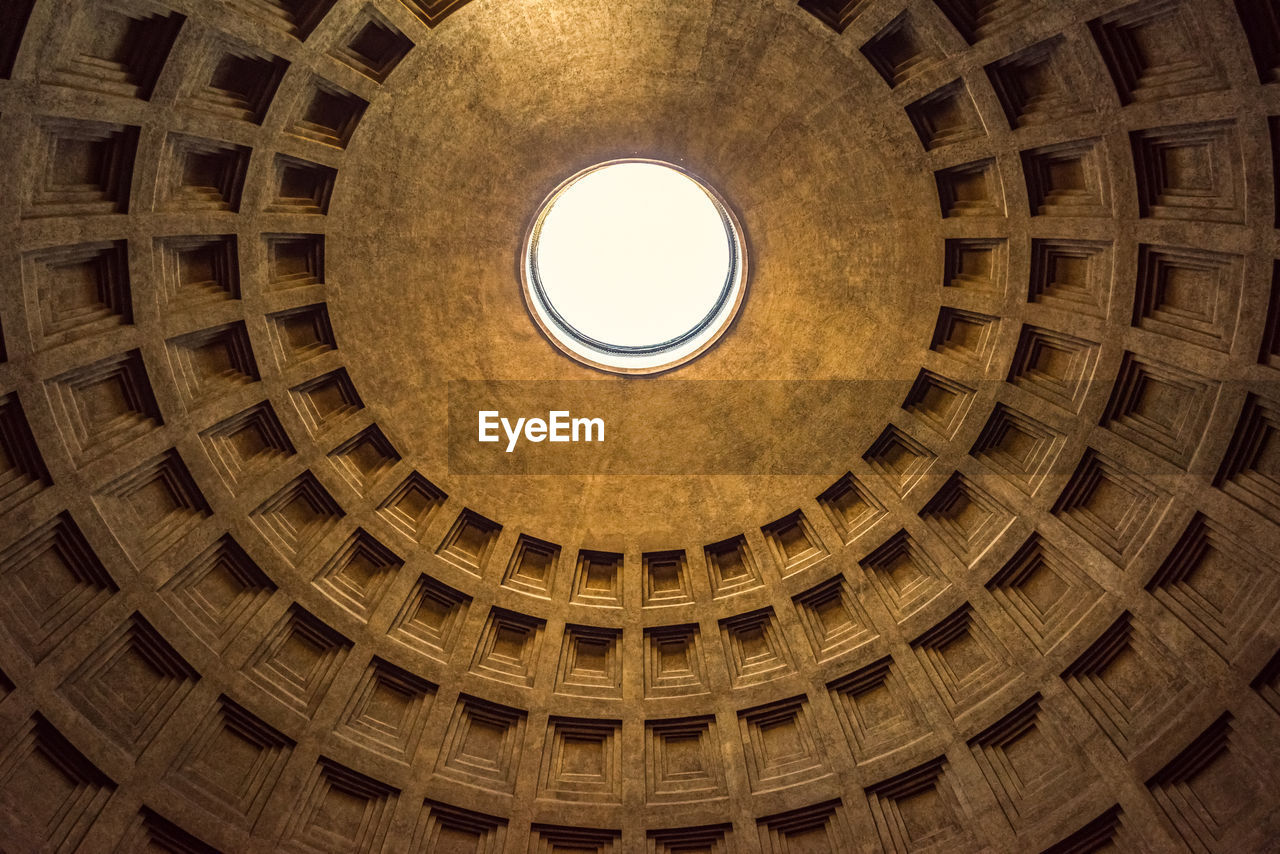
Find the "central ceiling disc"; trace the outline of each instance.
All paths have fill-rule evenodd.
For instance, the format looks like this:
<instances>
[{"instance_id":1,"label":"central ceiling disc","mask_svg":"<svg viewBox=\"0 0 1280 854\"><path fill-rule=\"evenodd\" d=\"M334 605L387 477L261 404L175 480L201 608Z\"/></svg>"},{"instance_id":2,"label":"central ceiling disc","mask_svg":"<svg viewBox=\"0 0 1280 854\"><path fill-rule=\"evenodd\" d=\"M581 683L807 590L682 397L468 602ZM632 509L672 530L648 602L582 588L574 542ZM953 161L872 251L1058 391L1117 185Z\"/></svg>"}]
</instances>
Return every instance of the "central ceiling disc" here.
<instances>
[{"instance_id":1,"label":"central ceiling disc","mask_svg":"<svg viewBox=\"0 0 1280 854\"><path fill-rule=\"evenodd\" d=\"M539 326L564 352L590 365L619 373L650 373L675 367L699 355L725 331L741 303L745 269L741 231L736 221L715 192L679 167L660 162L629 160L598 164L566 180L542 205L527 240L523 268L526 299Z\"/></svg>"}]
</instances>

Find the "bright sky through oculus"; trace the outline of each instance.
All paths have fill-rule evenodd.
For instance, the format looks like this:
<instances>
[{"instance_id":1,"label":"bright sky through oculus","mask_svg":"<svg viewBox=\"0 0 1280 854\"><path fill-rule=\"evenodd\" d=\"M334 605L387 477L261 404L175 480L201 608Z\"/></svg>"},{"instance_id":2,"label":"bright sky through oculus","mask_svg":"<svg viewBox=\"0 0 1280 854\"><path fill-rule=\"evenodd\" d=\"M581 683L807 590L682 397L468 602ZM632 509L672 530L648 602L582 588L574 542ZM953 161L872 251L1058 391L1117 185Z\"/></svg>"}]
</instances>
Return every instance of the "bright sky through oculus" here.
<instances>
[{"instance_id":1,"label":"bright sky through oculus","mask_svg":"<svg viewBox=\"0 0 1280 854\"><path fill-rule=\"evenodd\" d=\"M607 367L640 371L688 359L724 330L739 302L742 276L741 251L735 225L720 202L696 180L676 168L652 161L619 161L591 169L563 185L542 210L526 259L526 286L532 285L533 308L542 326L563 346L590 362Z\"/></svg>"}]
</instances>

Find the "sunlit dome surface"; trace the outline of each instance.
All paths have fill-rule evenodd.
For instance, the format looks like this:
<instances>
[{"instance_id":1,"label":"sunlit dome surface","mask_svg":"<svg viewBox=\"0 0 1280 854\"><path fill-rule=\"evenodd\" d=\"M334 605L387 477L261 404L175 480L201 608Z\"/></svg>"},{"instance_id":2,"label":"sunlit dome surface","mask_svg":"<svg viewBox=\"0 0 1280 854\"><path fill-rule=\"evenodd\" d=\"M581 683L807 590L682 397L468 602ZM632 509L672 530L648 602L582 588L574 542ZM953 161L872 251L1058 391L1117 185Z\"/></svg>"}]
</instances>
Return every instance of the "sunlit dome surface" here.
<instances>
[{"instance_id":1,"label":"sunlit dome surface","mask_svg":"<svg viewBox=\"0 0 1280 854\"><path fill-rule=\"evenodd\" d=\"M654 161L624 161L604 164L585 171L567 181L544 204L530 237L525 260L526 292L536 319L562 350L599 367L627 372L662 370L697 355L724 330L740 303L743 266L740 236L732 217L712 192L682 170Z\"/></svg>"}]
</instances>

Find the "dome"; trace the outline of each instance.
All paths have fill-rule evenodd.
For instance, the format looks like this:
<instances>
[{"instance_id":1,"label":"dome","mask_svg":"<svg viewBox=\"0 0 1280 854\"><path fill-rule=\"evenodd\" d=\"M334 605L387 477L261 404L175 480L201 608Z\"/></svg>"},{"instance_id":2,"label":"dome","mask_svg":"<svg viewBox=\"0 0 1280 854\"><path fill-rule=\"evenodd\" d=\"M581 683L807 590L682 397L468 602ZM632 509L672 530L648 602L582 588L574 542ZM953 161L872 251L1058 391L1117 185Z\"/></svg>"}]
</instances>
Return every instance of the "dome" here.
<instances>
[{"instance_id":1,"label":"dome","mask_svg":"<svg viewBox=\"0 0 1280 854\"><path fill-rule=\"evenodd\" d=\"M474 0L10 0L0 18L3 273L0 303L0 836L11 851L715 852L1266 851L1280 840L1280 257L1276 151L1280 149L1280 16L1271 0ZM710 295L685 317L622 301L601 327L539 314L530 258L543 204L601 163L656 163L700 192L724 234ZM657 347L652 361L611 364L573 346L602 328L607 350ZM658 216L659 234L635 258L659 258L695 230ZM660 272L634 281L669 300L693 288ZM646 317L658 334L625 338Z\"/></svg>"}]
</instances>

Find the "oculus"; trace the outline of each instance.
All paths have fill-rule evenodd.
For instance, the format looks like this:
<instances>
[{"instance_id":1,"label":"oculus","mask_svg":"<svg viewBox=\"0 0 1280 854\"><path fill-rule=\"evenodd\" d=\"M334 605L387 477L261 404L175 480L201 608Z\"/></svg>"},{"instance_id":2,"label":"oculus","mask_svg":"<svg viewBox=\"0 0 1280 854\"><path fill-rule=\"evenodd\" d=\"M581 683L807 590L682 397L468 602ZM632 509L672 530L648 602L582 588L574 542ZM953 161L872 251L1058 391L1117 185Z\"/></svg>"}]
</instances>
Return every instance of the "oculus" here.
<instances>
[{"instance_id":1,"label":"oculus","mask_svg":"<svg viewBox=\"0 0 1280 854\"><path fill-rule=\"evenodd\" d=\"M524 297L533 318L552 343L568 355L592 367L620 374L649 374L673 369L703 354L729 328L743 301L746 273L744 243L739 222L714 190L680 167L656 160L619 160L597 164L570 177L544 200L525 241L521 268Z\"/></svg>"}]
</instances>

